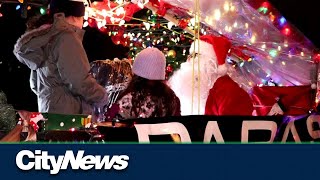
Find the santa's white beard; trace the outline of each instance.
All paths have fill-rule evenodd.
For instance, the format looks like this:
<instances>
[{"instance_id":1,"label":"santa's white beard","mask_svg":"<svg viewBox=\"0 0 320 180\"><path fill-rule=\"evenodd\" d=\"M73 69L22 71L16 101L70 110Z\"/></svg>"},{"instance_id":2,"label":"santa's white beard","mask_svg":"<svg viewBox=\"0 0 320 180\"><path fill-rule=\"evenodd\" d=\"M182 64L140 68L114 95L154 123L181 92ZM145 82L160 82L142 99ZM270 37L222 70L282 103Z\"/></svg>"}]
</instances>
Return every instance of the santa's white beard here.
<instances>
[{"instance_id":1,"label":"santa's white beard","mask_svg":"<svg viewBox=\"0 0 320 180\"><path fill-rule=\"evenodd\" d=\"M201 71L202 72L198 72L198 66L196 63L193 70L193 64L190 62L186 62L181 64L181 68L174 73L169 80L169 84L172 89L180 99L181 109L181 115L203 115L205 111L205 106L209 91L212 87L218 76L213 73L206 72L204 67L200 67ZM198 83L200 79L200 84ZM200 97L199 95L200 92Z\"/></svg>"}]
</instances>

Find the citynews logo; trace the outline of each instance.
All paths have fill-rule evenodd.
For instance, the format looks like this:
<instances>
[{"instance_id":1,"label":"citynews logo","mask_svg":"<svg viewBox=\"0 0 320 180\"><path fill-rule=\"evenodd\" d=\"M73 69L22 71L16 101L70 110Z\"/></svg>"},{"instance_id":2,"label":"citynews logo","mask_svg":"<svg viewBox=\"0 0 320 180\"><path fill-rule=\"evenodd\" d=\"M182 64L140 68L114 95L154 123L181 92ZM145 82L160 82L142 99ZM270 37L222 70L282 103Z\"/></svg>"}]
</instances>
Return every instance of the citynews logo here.
<instances>
[{"instance_id":1,"label":"citynews logo","mask_svg":"<svg viewBox=\"0 0 320 180\"><path fill-rule=\"evenodd\" d=\"M25 171L33 169L38 170L49 170L52 175L57 174L62 170L66 170L70 164L71 168L74 170L89 170L93 168L97 170L105 169L106 170L114 169L117 170L125 170L128 166L129 156L125 155L115 155L111 156L107 155L103 156L98 155L92 156L94 155L88 155L84 156L85 150L79 150L75 156L72 150L67 150L64 155L59 155L57 158L53 155L48 155L48 151L36 150L33 152L29 150L21 150L16 156L16 164L18 168Z\"/></svg>"}]
</instances>

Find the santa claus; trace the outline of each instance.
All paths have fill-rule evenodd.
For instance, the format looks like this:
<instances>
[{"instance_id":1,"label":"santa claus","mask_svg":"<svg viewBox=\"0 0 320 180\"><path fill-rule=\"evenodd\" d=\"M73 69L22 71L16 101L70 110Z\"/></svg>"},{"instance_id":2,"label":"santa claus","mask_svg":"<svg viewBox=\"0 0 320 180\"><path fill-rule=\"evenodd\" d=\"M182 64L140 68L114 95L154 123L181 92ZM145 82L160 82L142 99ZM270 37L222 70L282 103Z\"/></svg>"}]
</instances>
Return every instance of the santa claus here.
<instances>
[{"instance_id":1,"label":"santa claus","mask_svg":"<svg viewBox=\"0 0 320 180\"><path fill-rule=\"evenodd\" d=\"M248 93L237 84L228 74L228 67L226 63L226 58L231 45L230 41L226 38L221 36L205 35L200 37L200 40L197 40L191 44L190 51L190 55L187 61L181 64L181 68L174 72L174 73L169 80L169 84L181 101L181 115L217 115L219 116L224 115L244 115L242 116L252 115L253 109L252 101Z\"/></svg>"}]
</instances>

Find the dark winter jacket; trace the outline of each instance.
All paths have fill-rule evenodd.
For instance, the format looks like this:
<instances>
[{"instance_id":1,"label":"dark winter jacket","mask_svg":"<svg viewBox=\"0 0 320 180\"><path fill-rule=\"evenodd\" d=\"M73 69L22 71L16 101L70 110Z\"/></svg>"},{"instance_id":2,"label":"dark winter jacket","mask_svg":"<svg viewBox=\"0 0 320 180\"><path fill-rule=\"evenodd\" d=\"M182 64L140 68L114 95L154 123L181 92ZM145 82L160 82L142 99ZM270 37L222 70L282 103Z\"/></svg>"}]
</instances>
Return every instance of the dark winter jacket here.
<instances>
[{"instance_id":1,"label":"dark winter jacket","mask_svg":"<svg viewBox=\"0 0 320 180\"><path fill-rule=\"evenodd\" d=\"M26 65L31 69L30 84L31 88L38 98L38 104L39 112L45 112L67 114L92 114L92 105L97 104L102 104L107 101L107 95L105 89L101 86L97 84L96 80L89 75L90 66L82 42L84 31L72 25L68 24L65 20L64 14L59 13L54 15L54 23L51 25L44 25L37 29L27 32L19 38L14 48L14 54L20 62Z\"/></svg>"}]
</instances>

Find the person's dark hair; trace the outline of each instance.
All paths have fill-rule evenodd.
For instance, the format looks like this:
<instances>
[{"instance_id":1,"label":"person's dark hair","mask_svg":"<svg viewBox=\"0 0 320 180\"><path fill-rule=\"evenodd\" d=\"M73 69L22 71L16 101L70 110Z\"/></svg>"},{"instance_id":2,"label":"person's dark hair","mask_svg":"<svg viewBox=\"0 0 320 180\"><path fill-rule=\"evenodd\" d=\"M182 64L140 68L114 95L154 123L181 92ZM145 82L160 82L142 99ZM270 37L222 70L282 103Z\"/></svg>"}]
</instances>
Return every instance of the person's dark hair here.
<instances>
[{"instance_id":1,"label":"person's dark hair","mask_svg":"<svg viewBox=\"0 0 320 180\"><path fill-rule=\"evenodd\" d=\"M37 15L32 17L28 20L26 26L27 24L27 31L28 31L39 28L41 26L45 24L52 24L53 22L53 15L47 14L43 15Z\"/></svg>"},{"instance_id":2,"label":"person's dark hair","mask_svg":"<svg viewBox=\"0 0 320 180\"><path fill-rule=\"evenodd\" d=\"M132 103L131 114L138 114L139 109L140 109L146 99L147 96L150 96L153 103L155 103L155 109L151 117L162 117L165 113L165 116L180 115L180 103L179 98L177 101L177 97L173 91L164 81L158 80L149 80L136 75L134 75L128 86L125 91L119 95L118 100L119 100L130 92L132 95Z\"/></svg>"},{"instance_id":3,"label":"person's dark hair","mask_svg":"<svg viewBox=\"0 0 320 180\"><path fill-rule=\"evenodd\" d=\"M85 11L85 7L83 2L72 1L68 0L50 0L49 9L48 8L48 13L44 15L37 15L30 18L27 23L27 31L29 31L38 28L43 25L46 24L52 24L53 22L53 18L54 14L59 13L64 13L65 17L73 16L76 17L80 17L84 16Z\"/></svg>"}]
</instances>

